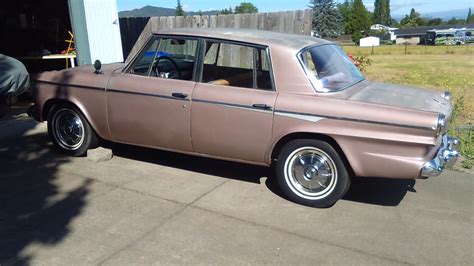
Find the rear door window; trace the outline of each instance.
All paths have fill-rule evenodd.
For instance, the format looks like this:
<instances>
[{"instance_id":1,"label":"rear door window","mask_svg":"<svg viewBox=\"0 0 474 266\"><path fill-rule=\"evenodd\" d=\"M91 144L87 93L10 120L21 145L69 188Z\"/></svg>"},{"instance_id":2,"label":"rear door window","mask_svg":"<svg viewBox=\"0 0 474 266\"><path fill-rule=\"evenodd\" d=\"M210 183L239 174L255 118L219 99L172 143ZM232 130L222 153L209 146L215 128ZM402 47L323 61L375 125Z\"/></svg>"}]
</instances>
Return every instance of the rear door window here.
<instances>
[{"instance_id":1,"label":"rear door window","mask_svg":"<svg viewBox=\"0 0 474 266\"><path fill-rule=\"evenodd\" d=\"M203 63L201 82L218 85L239 87L246 88L256 88L260 89L271 90L272 88L268 55L265 48L259 48L247 45L215 41L207 41Z\"/></svg>"}]
</instances>

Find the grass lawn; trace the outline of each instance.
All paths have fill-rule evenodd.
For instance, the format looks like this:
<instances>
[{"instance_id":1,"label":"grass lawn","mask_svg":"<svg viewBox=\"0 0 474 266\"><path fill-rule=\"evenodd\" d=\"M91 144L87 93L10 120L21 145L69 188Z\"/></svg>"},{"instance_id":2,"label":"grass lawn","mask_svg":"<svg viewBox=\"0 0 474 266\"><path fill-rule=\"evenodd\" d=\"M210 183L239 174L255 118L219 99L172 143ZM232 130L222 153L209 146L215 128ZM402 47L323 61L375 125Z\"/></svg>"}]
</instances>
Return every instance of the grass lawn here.
<instances>
[{"instance_id":1,"label":"grass lawn","mask_svg":"<svg viewBox=\"0 0 474 266\"><path fill-rule=\"evenodd\" d=\"M454 115L451 127L457 127L474 126L474 46L452 46L448 47L444 46L429 47L421 46L408 46L406 55L405 52L405 46L387 46L375 47L372 55L372 48L361 48L353 46L347 46L342 48L347 52L355 56L366 55L372 60L372 64L367 68L365 74L367 79L375 81L408 85L422 87L442 91L448 90L453 93ZM451 132L463 140L462 153L466 157L465 167L470 168L474 161L474 130L469 130L455 131Z\"/></svg>"}]
</instances>

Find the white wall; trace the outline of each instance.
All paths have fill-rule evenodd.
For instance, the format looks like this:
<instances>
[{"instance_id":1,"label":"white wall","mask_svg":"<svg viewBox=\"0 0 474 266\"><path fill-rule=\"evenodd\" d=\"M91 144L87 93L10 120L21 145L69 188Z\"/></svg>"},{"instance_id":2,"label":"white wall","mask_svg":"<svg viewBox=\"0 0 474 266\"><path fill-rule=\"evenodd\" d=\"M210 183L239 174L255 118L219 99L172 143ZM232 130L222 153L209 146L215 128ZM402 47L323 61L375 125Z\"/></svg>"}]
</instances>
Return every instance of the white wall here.
<instances>
[{"instance_id":1,"label":"white wall","mask_svg":"<svg viewBox=\"0 0 474 266\"><path fill-rule=\"evenodd\" d=\"M377 37L368 37L360 39L360 47L368 47L379 46L380 44L380 39Z\"/></svg>"},{"instance_id":2,"label":"white wall","mask_svg":"<svg viewBox=\"0 0 474 266\"><path fill-rule=\"evenodd\" d=\"M123 62L123 57L121 39L117 7L116 0L68 0L70 17L73 30L76 50L78 55L77 60L79 65L87 64L91 64L97 59L104 63Z\"/></svg>"}]
</instances>

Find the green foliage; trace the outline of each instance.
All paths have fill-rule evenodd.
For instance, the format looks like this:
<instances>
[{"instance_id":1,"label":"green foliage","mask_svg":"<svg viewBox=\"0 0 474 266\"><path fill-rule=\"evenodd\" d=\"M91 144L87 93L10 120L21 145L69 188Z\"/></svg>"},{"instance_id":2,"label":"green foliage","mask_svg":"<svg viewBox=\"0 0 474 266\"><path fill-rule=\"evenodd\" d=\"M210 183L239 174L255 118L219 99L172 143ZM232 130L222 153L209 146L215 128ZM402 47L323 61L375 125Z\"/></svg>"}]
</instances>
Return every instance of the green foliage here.
<instances>
[{"instance_id":1,"label":"green foliage","mask_svg":"<svg viewBox=\"0 0 474 266\"><path fill-rule=\"evenodd\" d=\"M471 8L469 8L468 14L466 20L466 24L469 24L474 23L474 15L472 15L471 10Z\"/></svg>"},{"instance_id":2,"label":"green foliage","mask_svg":"<svg viewBox=\"0 0 474 266\"><path fill-rule=\"evenodd\" d=\"M232 7L229 7L229 9L226 8L220 11L219 14L226 15L231 14L235 13L234 12Z\"/></svg>"},{"instance_id":3,"label":"green foliage","mask_svg":"<svg viewBox=\"0 0 474 266\"><path fill-rule=\"evenodd\" d=\"M362 1L363 0L354 0L352 7L351 18L351 23L353 32L352 36L352 40L357 43L359 43L359 40L369 32L371 24L371 20L370 15Z\"/></svg>"},{"instance_id":4,"label":"green foliage","mask_svg":"<svg viewBox=\"0 0 474 266\"><path fill-rule=\"evenodd\" d=\"M428 25L428 20L425 18L421 17L421 14L418 12L413 8L412 7L410 14L405 16L400 22L400 27L403 28L412 28L417 27L424 26Z\"/></svg>"},{"instance_id":5,"label":"green foliage","mask_svg":"<svg viewBox=\"0 0 474 266\"><path fill-rule=\"evenodd\" d=\"M338 9L336 7L334 0L310 0L310 6L313 10L313 30L317 33L322 37L335 37L339 35L341 31L341 21L342 19Z\"/></svg>"},{"instance_id":6,"label":"green foliage","mask_svg":"<svg viewBox=\"0 0 474 266\"><path fill-rule=\"evenodd\" d=\"M449 25L461 25L465 24L465 20L463 19L457 19L454 17L452 18L446 22Z\"/></svg>"},{"instance_id":7,"label":"green foliage","mask_svg":"<svg viewBox=\"0 0 474 266\"><path fill-rule=\"evenodd\" d=\"M390 1L388 0L375 0L374 7L374 18L373 23L376 24L391 25L392 21L390 13Z\"/></svg>"},{"instance_id":8,"label":"green foliage","mask_svg":"<svg viewBox=\"0 0 474 266\"><path fill-rule=\"evenodd\" d=\"M419 13L412 7L410 14L405 16L400 22L398 26L401 28L412 28L424 26L428 26L451 25L462 25L466 23L474 23L474 16L468 14L468 18L472 16L472 22L467 22L470 20L452 18L448 21L444 21L440 18L428 18L422 17L420 13Z\"/></svg>"},{"instance_id":9,"label":"green foliage","mask_svg":"<svg viewBox=\"0 0 474 266\"><path fill-rule=\"evenodd\" d=\"M352 54L348 53L348 56L354 64L361 72L365 72L367 68L368 67L372 64L372 60L368 57L363 55L357 56L353 56Z\"/></svg>"},{"instance_id":10,"label":"green foliage","mask_svg":"<svg viewBox=\"0 0 474 266\"><path fill-rule=\"evenodd\" d=\"M352 41L356 44L359 45L360 43L360 39L364 37L363 36L361 32L354 32L351 36Z\"/></svg>"},{"instance_id":11,"label":"green foliage","mask_svg":"<svg viewBox=\"0 0 474 266\"><path fill-rule=\"evenodd\" d=\"M175 15L178 16L184 16L186 15L181 4L180 0L178 0L177 3L177 5L175 11Z\"/></svg>"},{"instance_id":12,"label":"green foliage","mask_svg":"<svg viewBox=\"0 0 474 266\"><path fill-rule=\"evenodd\" d=\"M351 16L353 1L346 0L342 3L337 4L337 7L341 16L342 22L342 32L345 34L352 34L353 32L352 19L352 14Z\"/></svg>"},{"instance_id":13,"label":"green foliage","mask_svg":"<svg viewBox=\"0 0 474 266\"><path fill-rule=\"evenodd\" d=\"M242 2L237 6L235 7L234 12L235 14L252 13L258 13L258 8L251 3L249 2Z\"/></svg>"},{"instance_id":14,"label":"green foliage","mask_svg":"<svg viewBox=\"0 0 474 266\"><path fill-rule=\"evenodd\" d=\"M461 142L460 151L464 158L462 165L464 168L471 169L474 164L474 130L472 127L462 128L455 128L459 125L458 120L460 116L463 111L465 104L465 90L463 89L456 98L453 107L451 122L452 125L449 134L458 138Z\"/></svg>"},{"instance_id":15,"label":"green foliage","mask_svg":"<svg viewBox=\"0 0 474 266\"><path fill-rule=\"evenodd\" d=\"M428 22L427 26L438 26L443 24L443 20L440 18L432 18L434 19L429 19Z\"/></svg>"}]
</instances>

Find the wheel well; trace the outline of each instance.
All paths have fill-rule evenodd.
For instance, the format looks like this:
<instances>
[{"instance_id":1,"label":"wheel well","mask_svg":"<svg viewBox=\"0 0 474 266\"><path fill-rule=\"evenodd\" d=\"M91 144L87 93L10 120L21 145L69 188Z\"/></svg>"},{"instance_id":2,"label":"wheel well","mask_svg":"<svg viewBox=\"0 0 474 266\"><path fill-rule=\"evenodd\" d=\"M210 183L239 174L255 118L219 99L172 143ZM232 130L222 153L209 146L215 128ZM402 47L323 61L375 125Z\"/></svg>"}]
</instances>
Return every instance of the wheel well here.
<instances>
[{"instance_id":1,"label":"wheel well","mask_svg":"<svg viewBox=\"0 0 474 266\"><path fill-rule=\"evenodd\" d=\"M350 175L354 175L352 168L343 151L337 142L331 137L323 134L313 133L308 133L302 132L300 133L294 133L287 135L278 141L274 147L271 156L272 162L276 161L280 152L287 143L293 140L300 139L315 139L327 142L329 144L334 148L341 158L346 166L347 170L348 170Z\"/></svg>"},{"instance_id":2,"label":"wheel well","mask_svg":"<svg viewBox=\"0 0 474 266\"><path fill-rule=\"evenodd\" d=\"M50 99L46 101L46 102L43 106L42 115L42 119L43 121L47 121L48 117L48 115L53 106L57 104L69 104L74 106L77 107L75 104L69 101L61 99Z\"/></svg>"},{"instance_id":3,"label":"wheel well","mask_svg":"<svg viewBox=\"0 0 474 266\"><path fill-rule=\"evenodd\" d=\"M84 117L94 133L96 134L98 138L103 138L97 132L96 128L95 127L84 113L77 105L70 101L62 99L48 99L43 106L42 113L42 120L47 122L49 113L51 111L52 107L58 104L69 105L70 105L76 108Z\"/></svg>"}]
</instances>

